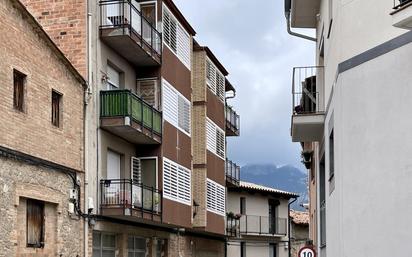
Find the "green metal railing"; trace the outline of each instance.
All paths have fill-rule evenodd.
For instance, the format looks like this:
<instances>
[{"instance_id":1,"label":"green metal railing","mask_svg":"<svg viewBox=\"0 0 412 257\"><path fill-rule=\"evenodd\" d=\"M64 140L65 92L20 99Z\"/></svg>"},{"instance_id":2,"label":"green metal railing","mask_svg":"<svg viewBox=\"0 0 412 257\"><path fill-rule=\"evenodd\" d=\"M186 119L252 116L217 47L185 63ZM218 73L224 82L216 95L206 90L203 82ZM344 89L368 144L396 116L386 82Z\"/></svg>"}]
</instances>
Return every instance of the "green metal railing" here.
<instances>
[{"instance_id":1,"label":"green metal railing","mask_svg":"<svg viewBox=\"0 0 412 257\"><path fill-rule=\"evenodd\" d=\"M147 103L129 90L111 90L109 91L101 91L100 94L101 105L100 106L100 114L102 118L113 117L129 117L135 122L142 125L146 128L150 130L154 133L158 135L162 135L162 113Z\"/></svg>"}]
</instances>

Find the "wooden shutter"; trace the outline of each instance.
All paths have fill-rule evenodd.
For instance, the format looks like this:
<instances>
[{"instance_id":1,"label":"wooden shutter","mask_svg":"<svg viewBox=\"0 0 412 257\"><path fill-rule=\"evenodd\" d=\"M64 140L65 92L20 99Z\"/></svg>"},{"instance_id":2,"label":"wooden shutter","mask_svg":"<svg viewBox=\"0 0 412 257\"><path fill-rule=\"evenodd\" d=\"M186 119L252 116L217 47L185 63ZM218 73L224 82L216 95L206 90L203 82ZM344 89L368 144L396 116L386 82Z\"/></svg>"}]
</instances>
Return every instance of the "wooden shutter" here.
<instances>
[{"instance_id":1,"label":"wooden shutter","mask_svg":"<svg viewBox=\"0 0 412 257\"><path fill-rule=\"evenodd\" d=\"M140 159L135 157L131 157L131 178L134 182L138 183L142 183L142 176L141 165L141 161Z\"/></svg>"},{"instance_id":2,"label":"wooden shutter","mask_svg":"<svg viewBox=\"0 0 412 257\"><path fill-rule=\"evenodd\" d=\"M156 79L145 79L143 80L139 80L137 81L138 91L140 91L140 95L143 100L147 103L154 107L154 108L159 109L159 92Z\"/></svg>"},{"instance_id":3,"label":"wooden shutter","mask_svg":"<svg viewBox=\"0 0 412 257\"><path fill-rule=\"evenodd\" d=\"M39 201L30 199L27 199L27 246L39 248L44 246L44 202Z\"/></svg>"}]
</instances>

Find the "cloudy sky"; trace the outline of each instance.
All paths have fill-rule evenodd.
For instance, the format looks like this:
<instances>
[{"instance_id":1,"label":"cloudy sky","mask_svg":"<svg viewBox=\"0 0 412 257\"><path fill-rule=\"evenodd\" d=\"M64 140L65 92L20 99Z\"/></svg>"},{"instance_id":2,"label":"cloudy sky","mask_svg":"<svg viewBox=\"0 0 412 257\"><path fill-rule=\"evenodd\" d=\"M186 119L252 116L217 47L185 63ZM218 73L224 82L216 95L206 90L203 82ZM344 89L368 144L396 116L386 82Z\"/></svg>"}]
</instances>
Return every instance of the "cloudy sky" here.
<instances>
[{"instance_id":1,"label":"cloudy sky","mask_svg":"<svg viewBox=\"0 0 412 257\"><path fill-rule=\"evenodd\" d=\"M242 165L253 163L272 163L278 165L290 164L300 167L300 145L291 143L290 132L291 98L291 75L292 67L310 65L314 64L314 43L287 35L282 0L255 0L251 1L241 0L173 0L197 32L196 40L201 44L209 46L214 53L230 73L229 80L237 89L237 98L230 101L241 116L241 136L228 139L228 158Z\"/></svg>"}]
</instances>

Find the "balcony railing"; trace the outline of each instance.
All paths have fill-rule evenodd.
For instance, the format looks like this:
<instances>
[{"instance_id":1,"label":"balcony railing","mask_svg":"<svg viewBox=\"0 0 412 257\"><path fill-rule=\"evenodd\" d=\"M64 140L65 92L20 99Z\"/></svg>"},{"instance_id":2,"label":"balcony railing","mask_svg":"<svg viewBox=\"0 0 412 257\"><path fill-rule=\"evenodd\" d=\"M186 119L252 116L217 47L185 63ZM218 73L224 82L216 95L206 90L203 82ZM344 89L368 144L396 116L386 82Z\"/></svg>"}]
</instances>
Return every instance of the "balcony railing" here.
<instances>
[{"instance_id":1,"label":"balcony railing","mask_svg":"<svg viewBox=\"0 0 412 257\"><path fill-rule=\"evenodd\" d=\"M158 190L152 187L149 187L129 179L119 179L117 180L101 180L100 185L101 198L100 206L101 210L114 209L118 209L122 210L123 215L129 215L133 216L133 212L139 214L148 213L155 215L160 215L162 211L162 193Z\"/></svg>"},{"instance_id":2,"label":"balcony railing","mask_svg":"<svg viewBox=\"0 0 412 257\"><path fill-rule=\"evenodd\" d=\"M412 0L394 0L394 8L392 8L396 10L404 6L409 3L412 3Z\"/></svg>"},{"instance_id":3,"label":"balcony railing","mask_svg":"<svg viewBox=\"0 0 412 257\"><path fill-rule=\"evenodd\" d=\"M293 68L292 88L293 102L293 109L292 111L294 115L305 114L312 114L319 113L324 111L323 104L323 94L320 94L323 86L323 67L319 66L314 66L310 67L297 67Z\"/></svg>"},{"instance_id":4,"label":"balcony railing","mask_svg":"<svg viewBox=\"0 0 412 257\"><path fill-rule=\"evenodd\" d=\"M141 125L150 131L154 134L161 136L162 132L162 113L144 101L139 97L128 90L111 90L109 91L101 91L100 95L101 97L101 107L100 112L101 118L122 117L129 117L135 122Z\"/></svg>"},{"instance_id":5,"label":"balcony railing","mask_svg":"<svg viewBox=\"0 0 412 257\"><path fill-rule=\"evenodd\" d=\"M227 105L226 108L226 122L227 134L236 136L240 135L240 116L234 111L232 107Z\"/></svg>"},{"instance_id":6,"label":"balcony railing","mask_svg":"<svg viewBox=\"0 0 412 257\"><path fill-rule=\"evenodd\" d=\"M239 185L240 179L240 166L239 166L235 163L227 159L226 160L226 181L230 183L235 185Z\"/></svg>"},{"instance_id":7,"label":"balcony railing","mask_svg":"<svg viewBox=\"0 0 412 257\"><path fill-rule=\"evenodd\" d=\"M161 34L156 29L141 13L136 6L135 6L128 0L100 0L101 23L100 28L103 29L121 29L124 36L125 35L129 35L140 40L141 47L148 46L152 55L155 54L160 57L162 50L162 41Z\"/></svg>"},{"instance_id":8,"label":"balcony railing","mask_svg":"<svg viewBox=\"0 0 412 257\"><path fill-rule=\"evenodd\" d=\"M265 216L243 215L240 219L240 234L249 235L253 235L276 236L285 236L287 233L287 218L273 218Z\"/></svg>"},{"instance_id":9,"label":"balcony railing","mask_svg":"<svg viewBox=\"0 0 412 257\"><path fill-rule=\"evenodd\" d=\"M240 220L236 218L227 216L226 231L228 236L231 237L238 237L239 235L240 224Z\"/></svg>"}]
</instances>

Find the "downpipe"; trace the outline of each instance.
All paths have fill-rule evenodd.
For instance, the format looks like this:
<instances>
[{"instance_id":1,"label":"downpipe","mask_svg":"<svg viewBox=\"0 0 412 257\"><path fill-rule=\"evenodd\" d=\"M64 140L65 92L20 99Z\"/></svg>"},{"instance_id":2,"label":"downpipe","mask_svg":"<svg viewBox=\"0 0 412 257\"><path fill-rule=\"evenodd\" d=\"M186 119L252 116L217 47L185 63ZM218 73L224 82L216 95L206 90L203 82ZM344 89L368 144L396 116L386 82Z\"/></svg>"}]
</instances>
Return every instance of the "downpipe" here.
<instances>
[{"instance_id":1,"label":"downpipe","mask_svg":"<svg viewBox=\"0 0 412 257\"><path fill-rule=\"evenodd\" d=\"M290 207L293 203L297 201L297 196L293 201L288 203L288 256L291 257L292 257L291 254L291 220L290 211Z\"/></svg>"}]
</instances>

